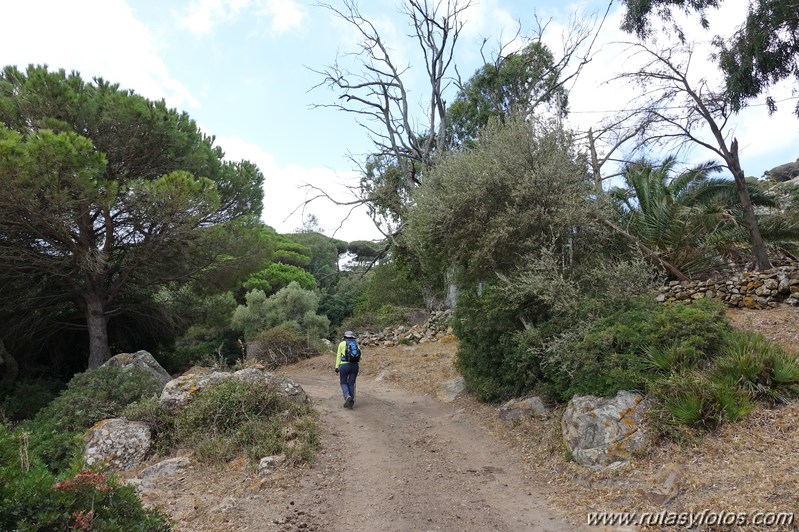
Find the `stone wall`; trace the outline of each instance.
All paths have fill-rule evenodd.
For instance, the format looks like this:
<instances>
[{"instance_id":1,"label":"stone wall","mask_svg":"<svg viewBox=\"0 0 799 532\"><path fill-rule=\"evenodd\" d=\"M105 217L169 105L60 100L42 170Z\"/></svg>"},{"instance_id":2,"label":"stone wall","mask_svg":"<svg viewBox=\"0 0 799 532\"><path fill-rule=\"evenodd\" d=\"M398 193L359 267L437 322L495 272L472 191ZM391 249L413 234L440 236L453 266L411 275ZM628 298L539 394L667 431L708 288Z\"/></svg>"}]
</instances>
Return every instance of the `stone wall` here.
<instances>
[{"instance_id":1,"label":"stone wall","mask_svg":"<svg viewBox=\"0 0 799 532\"><path fill-rule=\"evenodd\" d=\"M799 265L783 266L760 272L744 272L728 279L696 281L672 281L666 286L662 287L656 301L663 303L679 301L686 302L704 298L715 298L723 300L729 307L743 307L753 309L763 309L785 304L799 307Z\"/></svg>"},{"instance_id":2,"label":"stone wall","mask_svg":"<svg viewBox=\"0 0 799 532\"><path fill-rule=\"evenodd\" d=\"M363 346L374 346L393 347L403 340L414 343L420 343L435 342L446 337L451 337L453 332L449 324L452 314L452 310L433 312L427 321L422 324L410 326L389 327L377 332L373 331L357 332L358 342Z\"/></svg>"}]
</instances>

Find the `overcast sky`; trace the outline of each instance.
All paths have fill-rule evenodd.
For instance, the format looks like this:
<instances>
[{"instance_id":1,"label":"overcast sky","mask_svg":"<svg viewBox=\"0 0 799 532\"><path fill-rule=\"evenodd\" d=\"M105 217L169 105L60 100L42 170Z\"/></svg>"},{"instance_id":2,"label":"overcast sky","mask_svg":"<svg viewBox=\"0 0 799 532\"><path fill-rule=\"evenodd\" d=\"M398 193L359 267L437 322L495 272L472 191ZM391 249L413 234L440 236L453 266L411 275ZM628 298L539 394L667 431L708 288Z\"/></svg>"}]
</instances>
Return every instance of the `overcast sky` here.
<instances>
[{"instance_id":1,"label":"overcast sky","mask_svg":"<svg viewBox=\"0 0 799 532\"><path fill-rule=\"evenodd\" d=\"M355 42L351 31L313 1L293 0L1 0L3 28L0 32L0 65L37 63L80 72L86 80L98 76L153 99L165 99L168 105L188 112L208 134L213 134L230 159L248 159L258 164L266 178L264 220L282 233L302 226L302 205L308 183L323 187L338 198L347 199L345 185L357 182L355 166L348 156L368 153L370 146L366 132L355 124L353 116L328 109L311 109L312 105L332 102L335 95L324 88L311 89L322 80L314 71L333 63L338 53L351 51ZM589 1L567 6L558 1L480 0L469 11L456 58L461 76L468 77L481 65L480 43L488 37L487 53L498 39L512 37L520 20L523 34L532 34L534 9L543 20L551 20L545 36L557 53L563 26L576 8L583 13L604 13L608 2ZM569 125L580 132L599 122L607 112L624 109L635 91L618 83L607 83L619 71L633 64L613 42L631 39L618 30L621 12L616 1L593 49L598 53L571 88ZM750 108L733 122L746 174L758 176L773 166L799 157L799 121L791 113L796 100L783 103L775 116L768 116L764 106ZM421 84L424 74L397 0L361 1L363 13L376 24L399 64L408 64L421 111ZM348 212L317 200L306 211L317 216L325 233L347 240L379 237L364 214L355 213L340 226ZM714 32L728 34L746 11L745 0L725 0L722 12L711 12L711 31L689 30L689 37L708 41ZM694 64L697 76L713 76L714 67L703 50ZM794 97L785 86L773 92L778 99ZM710 159L710 153L695 153L696 161Z\"/></svg>"}]
</instances>

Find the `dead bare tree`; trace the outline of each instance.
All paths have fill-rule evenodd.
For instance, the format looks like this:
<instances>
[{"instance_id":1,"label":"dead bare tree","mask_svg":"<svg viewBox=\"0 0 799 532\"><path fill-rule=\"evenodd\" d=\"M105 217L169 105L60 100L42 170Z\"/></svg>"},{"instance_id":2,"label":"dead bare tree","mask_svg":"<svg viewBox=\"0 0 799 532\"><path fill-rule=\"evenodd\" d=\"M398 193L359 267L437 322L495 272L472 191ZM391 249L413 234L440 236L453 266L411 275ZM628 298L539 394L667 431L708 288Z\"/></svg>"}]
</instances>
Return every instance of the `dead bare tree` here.
<instances>
[{"instance_id":1,"label":"dead bare tree","mask_svg":"<svg viewBox=\"0 0 799 532\"><path fill-rule=\"evenodd\" d=\"M353 160L359 167L363 177L357 201L332 199L320 189L314 189L313 198L324 197L341 205L366 205L381 232L390 240L402 231L402 200L419 185L436 158L447 150L447 104L444 95L451 82L458 88L464 87L452 58L463 27L463 19L474 0L404 0L402 11L411 28L410 36L424 61L426 76L423 101L411 102L407 81L411 65L400 65L391 58L392 51L375 26L360 10L356 0L343 0L340 8L326 2L317 5L330 11L356 31L360 41L355 51L338 56L333 64L316 72L323 80L313 88L326 87L338 95L335 102L312 107L331 108L350 113L367 132L375 148L367 157L367 162ZM596 37L607 16L607 10L602 18L572 16L561 37L561 47L553 52L553 60L543 72L535 72L545 83L526 82L524 87L531 92L524 99L528 110L551 99L555 93L565 93L577 80L583 68L591 59ZM533 34L522 39L526 44L542 43L548 24L537 18ZM499 43L493 64L497 70L510 54L510 43ZM385 206L375 206L391 188L388 222ZM387 169L398 170L398 176L374 175ZM414 110L424 109L424 115L416 122ZM512 40L517 39L521 33L520 27Z\"/></svg>"},{"instance_id":2,"label":"dead bare tree","mask_svg":"<svg viewBox=\"0 0 799 532\"><path fill-rule=\"evenodd\" d=\"M423 56L427 73L428 91L425 102L418 102L427 110L426 123L418 124L413 123L412 106L404 77L411 66L398 66L390 56L389 49L372 22L363 16L355 0L344 0L342 10L329 4L320 4L356 29L361 38L358 51L346 55L349 60L355 59L358 70L352 70L342 65L339 59L326 69L316 72L324 77L318 86L325 85L339 94L337 103L319 104L314 107L330 107L355 114L359 124L367 130L376 150L373 155L391 157L400 168L403 176L409 185L419 185L422 172L430 167L436 148L443 145L446 105L443 96L447 83L447 73L452 63L455 46L463 26L461 17L472 1L452 0L433 2L426 0L406 0L403 10L413 29L413 36Z\"/></svg>"},{"instance_id":3,"label":"dead bare tree","mask_svg":"<svg viewBox=\"0 0 799 532\"><path fill-rule=\"evenodd\" d=\"M640 43L628 43L633 57L642 57L644 65L633 72L621 74L618 79L624 79L640 87L641 95L634 106L638 113L647 117L651 125L645 141L650 145L671 146L681 148L696 146L709 150L720 158L734 179L758 270L766 269L771 266L752 204L739 156L738 140L728 127L730 119L735 115L723 93L713 89L706 78L688 78L693 49L690 45L684 44L660 49ZM709 131L710 139L705 136Z\"/></svg>"},{"instance_id":4,"label":"dead bare tree","mask_svg":"<svg viewBox=\"0 0 799 532\"><path fill-rule=\"evenodd\" d=\"M452 65L454 50L463 26L462 16L473 0L404 0L402 11L411 27L410 37L414 40L424 62L427 75L424 99L412 102L407 80L411 66L398 64L391 56L391 50L373 23L362 14L356 0L344 0L340 8L328 3L317 4L330 11L356 31L360 39L356 50L337 57L333 64L321 70L313 70L323 78L316 87L325 86L339 95L334 103L313 105L340 110L354 115L357 123L365 129L375 149L366 156L366 162L351 157L363 176L360 186L353 190L355 199L333 199L321 189L312 187L314 193L311 200L322 197L336 204L355 208L365 205L375 225L391 245L398 245L397 237L403 230L402 212L396 200L406 195L421 183L422 175L432 166L435 155L444 149L446 103L443 96L450 78L448 73ZM388 184L383 173L387 166L392 173ZM416 108L425 109L425 115L417 119Z\"/></svg>"},{"instance_id":5,"label":"dead bare tree","mask_svg":"<svg viewBox=\"0 0 799 532\"><path fill-rule=\"evenodd\" d=\"M634 112L623 112L604 121L597 125L596 130L591 126L585 134L585 139L589 152L589 162L596 192L599 196L603 192L603 181L621 175L622 171L617 171L611 174L604 174L603 167L609 163L628 163L632 155L642 148L642 136L650 124L648 117ZM625 148L626 157L620 158L613 156L623 148ZM629 145L635 139L639 140Z\"/></svg>"}]
</instances>

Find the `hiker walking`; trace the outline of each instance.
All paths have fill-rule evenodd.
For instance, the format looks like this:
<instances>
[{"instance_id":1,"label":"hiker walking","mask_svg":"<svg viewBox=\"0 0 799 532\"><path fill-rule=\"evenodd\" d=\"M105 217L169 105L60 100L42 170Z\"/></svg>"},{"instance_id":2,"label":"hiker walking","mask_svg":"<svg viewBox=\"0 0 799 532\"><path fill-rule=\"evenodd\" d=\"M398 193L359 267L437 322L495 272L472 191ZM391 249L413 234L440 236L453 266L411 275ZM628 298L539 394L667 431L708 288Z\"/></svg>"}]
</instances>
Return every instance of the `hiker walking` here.
<instances>
[{"instance_id":1,"label":"hiker walking","mask_svg":"<svg viewBox=\"0 0 799 532\"><path fill-rule=\"evenodd\" d=\"M359 364L361 357L361 352L354 334L352 331L345 331L343 340L338 344L335 371L339 376L343 396L345 401L343 407L352 409L355 399L356 381L359 369Z\"/></svg>"}]
</instances>

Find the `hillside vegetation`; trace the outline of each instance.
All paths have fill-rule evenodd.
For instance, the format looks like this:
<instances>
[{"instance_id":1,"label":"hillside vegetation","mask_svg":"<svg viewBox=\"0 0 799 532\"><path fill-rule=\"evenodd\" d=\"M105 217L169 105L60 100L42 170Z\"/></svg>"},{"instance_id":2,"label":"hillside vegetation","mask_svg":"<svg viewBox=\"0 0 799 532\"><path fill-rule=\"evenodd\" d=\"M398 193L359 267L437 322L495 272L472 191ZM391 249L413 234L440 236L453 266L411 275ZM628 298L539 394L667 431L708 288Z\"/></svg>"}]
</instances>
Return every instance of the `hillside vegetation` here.
<instances>
[{"instance_id":1,"label":"hillside vegetation","mask_svg":"<svg viewBox=\"0 0 799 532\"><path fill-rule=\"evenodd\" d=\"M609 396L623 389L647 396L657 443L648 455L681 457L743 427L768 436L762 445L777 446L781 412L793 413L799 393L798 355L756 332L731 328L724 303L696 292L683 303L658 304L655 291L665 283L717 279L785 264L795 276L755 287L770 297L799 293L799 179L780 173L780 182L746 177L729 119L772 84L796 74L796 43L780 37L772 42L781 53L765 50L761 32L748 26L733 36L713 38L727 85L713 88L689 71L692 49L677 26L673 41L650 39L652 10L671 21L669 7L683 2L668 0L642 6L630 1L625 27L639 34L628 53L648 58L646 66L619 75L637 86L641 95L619 119L582 132L568 128L568 88L590 56L593 28L575 25L560 54L543 43L542 29L520 47L503 47L469 78L446 83L465 8L461 3L405 2L414 39L426 54L431 98L425 124L408 115L408 93L375 26L349 1L344 10L324 5L363 39L349 76L334 65L318 72L339 97L333 107L355 114L375 141L373 152L364 155L352 205L365 207L386 239L346 242L326 235L312 214L296 231L283 234L263 223L264 176L252 162L226 160L223 148L187 114L109 82L39 66L0 70L0 449L2 527L24 529L105 526L112 521L156 531L170 526L159 512L149 510L102 470L84 469L80 435L99 419L122 415L145 421L157 436L161 453L187 447L208 462L241 459L249 466L261 453L284 452L297 464L314 460L319 429L312 409L291 409L261 389L227 384L201 395L182 415L172 416L158 407L152 380L102 367L113 355L147 349L172 376L196 366L225 368L255 365L272 370L319 356L351 329L358 334L411 323L435 310L452 309L453 352L412 364L415 372L448 360L445 374L460 373L470 396L488 405L533 394L543 397L556 411L578 394ZM775 36L794 35L795 22L766 1L750 9L748 22L768 20ZM544 465L561 452L550 424L526 431L538 435ZM559 461L557 478L572 475L596 489L613 489L613 477L582 475ZM688 144L717 159L689 167L677 162ZM403 337L396 349L417 348L427 339ZM701 13L708 2L692 2L686 9ZM781 460L776 472L794 482ZM606 162L624 160L611 173ZM630 498L611 498L623 508Z\"/></svg>"}]
</instances>

